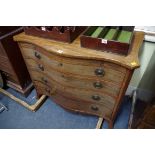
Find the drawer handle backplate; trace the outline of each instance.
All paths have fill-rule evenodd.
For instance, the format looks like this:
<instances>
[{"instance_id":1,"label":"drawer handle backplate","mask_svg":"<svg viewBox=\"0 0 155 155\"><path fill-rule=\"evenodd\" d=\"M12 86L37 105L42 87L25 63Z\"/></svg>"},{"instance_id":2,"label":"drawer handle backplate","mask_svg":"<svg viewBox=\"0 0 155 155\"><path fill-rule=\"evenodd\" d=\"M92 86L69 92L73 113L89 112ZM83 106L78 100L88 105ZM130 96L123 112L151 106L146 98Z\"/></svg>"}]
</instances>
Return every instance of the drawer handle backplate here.
<instances>
[{"instance_id":1,"label":"drawer handle backplate","mask_svg":"<svg viewBox=\"0 0 155 155\"><path fill-rule=\"evenodd\" d=\"M95 111L98 111L99 110L98 107L93 105L92 107L91 105L91 109Z\"/></svg>"},{"instance_id":2,"label":"drawer handle backplate","mask_svg":"<svg viewBox=\"0 0 155 155\"><path fill-rule=\"evenodd\" d=\"M96 95L94 95L93 94L92 99L98 101L101 99L100 96Z\"/></svg>"},{"instance_id":3,"label":"drawer handle backplate","mask_svg":"<svg viewBox=\"0 0 155 155\"><path fill-rule=\"evenodd\" d=\"M101 89L102 87L103 89L103 86L101 82L94 82L94 84L93 84L95 88Z\"/></svg>"},{"instance_id":4,"label":"drawer handle backplate","mask_svg":"<svg viewBox=\"0 0 155 155\"><path fill-rule=\"evenodd\" d=\"M39 53L38 52L34 52L36 53L34 54L36 58L41 59L41 57Z\"/></svg>"},{"instance_id":5,"label":"drawer handle backplate","mask_svg":"<svg viewBox=\"0 0 155 155\"><path fill-rule=\"evenodd\" d=\"M44 68L42 64L39 64L38 67L40 70L44 71Z\"/></svg>"},{"instance_id":6,"label":"drawer handle backplate","mask_svg":"<svg viewBox=\"0 0 155 155\"><path fill-rule=\"evenodd\" d=\"M104 76L105 73L103 69L102 68L98 68L95 70L95 74L98 76Z\"/></svg>"}]
</instances>

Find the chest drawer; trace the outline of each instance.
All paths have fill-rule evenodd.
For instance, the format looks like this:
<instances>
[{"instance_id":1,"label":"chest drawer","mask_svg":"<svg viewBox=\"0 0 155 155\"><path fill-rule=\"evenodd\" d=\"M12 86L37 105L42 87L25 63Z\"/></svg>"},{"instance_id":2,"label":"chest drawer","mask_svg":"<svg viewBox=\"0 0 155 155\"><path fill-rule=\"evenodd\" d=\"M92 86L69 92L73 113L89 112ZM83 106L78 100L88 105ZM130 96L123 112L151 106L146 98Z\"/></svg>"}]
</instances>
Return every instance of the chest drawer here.
<instances>
[{"instance_id":1,"label":"chest drawer","mask_svg":"<svg viewBox=\"0 0 155 155\"><path fill-rule=\"evenodd\" d=\"M106 118L110 118L112 114L112 111L104 106L104 105L95 104L93 103L94 104L87 102L82 102L75 100L70 99L72 98L67 98L64 96L58 93L57 93L52 96L52 100L56 103L57 103L63 107L73 111L78 112L84 113L91 114L102 117Z\"/></svg>"},{"instance_id":2,"label":"chest drawer","mask_svg":"<svg viewBox=\"0 0 155 155\"><path fill-rule=\"evenodd\" d=\"M47 82L45 83L50 83L50 81L55 81L55 82L60 84L65 87L73 87L86 90L91 90L97 92L106 93L113 96L117 97L121 88L121 85L119 85L109 82L97 80L98 79L79 78L69 75L58 72L52 70L49 72L40 72L39 69L37 69L31 68L30 74L31 74L32 79L40 80L44 82L45 81Z\"/></svg>"},{"instance_id":3,"label":"chest drawer","mask_svg":"<svg viewBox=\"0 0 155 155\"><path fill-rule=\"evenodd\" d=\"M95 114L93 115L101 116L110 117L112 113L112 110L111 110L102 104L93 103L85 101L86 102L82 102L74 99L70 99L72 98L67 96L70 96L70 94L64 95L64 93L65 92L61 91L56 90L55 92L55 87L53 86L48 86L38 81L36 81L34 82L35 86L39 92L48 96L51 96L54 101L59 104L63 107L68 108L70 110L79 111L77 112L82 112L90 114Z\"/></svg>"},{"instance_id":4,"label":"chest drawer","mask_svg":"<svg viewBox=\"0 0 155 155\"><path fill-rule=\"evenodd\" d=\"M69 97L82 102L86 102L84 101L96 104L103 105L108 108L108 109L113 110L113 109L115 105L115 101L116 101L114 97L113 99L113 97L102 93L91 91L86 91L82 89L79 89L66 87L66 88L63 89L64 91L63 95L69 98ZM59 90L61 91L60 88Z\"/></svg>"},{"instance_id":5,"label":"chest drawer","mask_svg":"<svg viewBox=\"0 0 155 155\"><path fill-rule=\"evenodd\" d=\"M54 70L59 72L68 74L79 77L95 78L96 79L108 81L113 82L120 84L121 84L124 78L126 71L124 68L117 65L99 61L91 60L72 59L63 57L61 57L54 55L51 53L43 50L38 47L32 45L26 44L21 44L21 48L25 59L28 66L35 68L39 66L36 66L40 64L44 70L45 71L49 71Z\"/></svg>"},{"instance_id":6,"label":"chest drawer","mask_svg":"<svg viewBox=\"0 0 155 155\"><path fill-rule=\"evenodd\" d=\"M48 82L50 83L44 82L40 79L35 78L34 82L36 86L41 84L47 86L45 87L53 88L57 91L62 93L64 96L72 98L76 100L81 100L79 101L94 103L103 105L108 108L112 110L114 107L116 98L112 96L98 92L95 92L90 90L86 90L80 89L73 87L65 87L60 84L61 83L56 83L52 81ZM50 96L49 94L48 96Z\"/></svg>"}]
</instances>

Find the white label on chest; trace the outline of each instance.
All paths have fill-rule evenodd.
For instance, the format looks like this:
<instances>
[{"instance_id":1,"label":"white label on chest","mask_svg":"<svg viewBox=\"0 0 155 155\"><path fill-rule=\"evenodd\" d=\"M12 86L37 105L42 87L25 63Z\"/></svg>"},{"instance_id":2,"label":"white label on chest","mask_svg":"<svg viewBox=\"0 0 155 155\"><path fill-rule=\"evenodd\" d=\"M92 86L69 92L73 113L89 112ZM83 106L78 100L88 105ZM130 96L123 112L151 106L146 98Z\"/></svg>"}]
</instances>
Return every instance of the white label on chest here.
<instances>
[{"instance_id":1,"label":"white label on chest","mask_svg":"<svg viewBox=\"0 0 155 155\"><path fill-rule=\"evenodd\" d=\"M106 44L107 44L107 40L106 39L102 39L101 42L101 43Z\"/></svg>"},{"instance_id":2,"label":"white label on chest","mask_svg":"<svg viewBox=\"0 0 155 155\"><path fill-rule=\"evenodd\" d=\"M61 50L56 51L59 53L63 53L63 51Z\"/></svg>"}]
</instances>

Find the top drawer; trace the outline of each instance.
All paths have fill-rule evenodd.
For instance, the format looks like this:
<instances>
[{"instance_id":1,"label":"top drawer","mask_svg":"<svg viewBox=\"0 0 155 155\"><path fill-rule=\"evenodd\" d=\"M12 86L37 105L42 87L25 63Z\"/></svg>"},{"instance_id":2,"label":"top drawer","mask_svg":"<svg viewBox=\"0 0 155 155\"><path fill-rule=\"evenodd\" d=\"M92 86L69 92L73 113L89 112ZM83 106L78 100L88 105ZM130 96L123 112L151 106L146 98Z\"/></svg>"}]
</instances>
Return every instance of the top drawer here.
<instances>
[{"instance_id":1,"label":"top drawer","mask_svg":"<svg viewBox=\"0 0 155 155\"><path fill-rule=\"evenodd\" d=\"M51 69L64 73L72 74L75 76L83 76L89 78L93 78L101 80L105 80L118 83L122 83L123 80L126 72L126 69L120 66L110 63L101 61L89 60L85 60L72 58L62 57L55 55L50 52L48 52L36 46L34 46L30 44L25 43L21 43L20 45L23 55L26 60L27 65L32 65L32 60L36 62L36 64L40 64L44 66L47 69Z\"/></svg>"}]
</instances>

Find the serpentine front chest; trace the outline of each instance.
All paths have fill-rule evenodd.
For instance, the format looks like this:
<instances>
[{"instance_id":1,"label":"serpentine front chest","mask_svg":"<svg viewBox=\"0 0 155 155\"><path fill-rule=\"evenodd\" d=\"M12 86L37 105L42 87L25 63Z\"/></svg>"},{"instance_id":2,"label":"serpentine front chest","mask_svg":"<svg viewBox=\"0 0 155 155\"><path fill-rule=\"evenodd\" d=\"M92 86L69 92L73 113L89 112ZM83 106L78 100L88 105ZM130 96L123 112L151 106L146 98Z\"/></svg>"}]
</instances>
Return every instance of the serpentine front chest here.
<instances>
[{"instance_id":1,"label":"serpentine front chest","mask_svg":"<svg viewBox=\"0 0 155 155\"><path fill-rule=\"evenodd\" d=\"M122 56L106 52L102 52L94 50L87 49L80 47L80 41L78 37L73 43L69 44L41 38L26 35L22 33L14 37L14 40L18 42L23 56L37 92L38 97L44 94L50 97L56 103L69 110L70 110L87 114L96 115L103 118L109 122L109 127L112 128L116 116L121 102L129 83L132 75L135 68L139 67L138 55L139 49L142 43L143 39L143 33L139 32L135 32L132 47L130 52L128 56Z\"/></svg>"}]
</instances>

